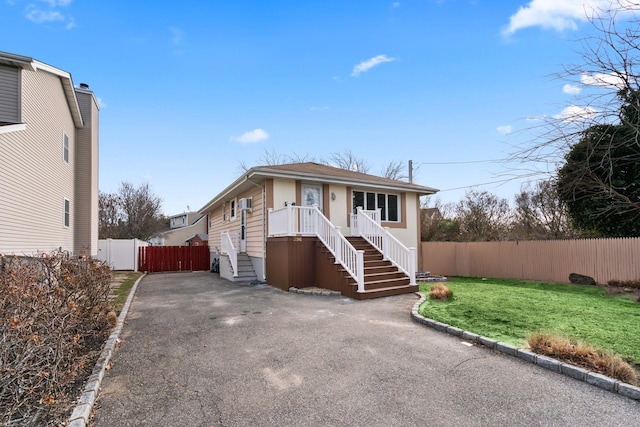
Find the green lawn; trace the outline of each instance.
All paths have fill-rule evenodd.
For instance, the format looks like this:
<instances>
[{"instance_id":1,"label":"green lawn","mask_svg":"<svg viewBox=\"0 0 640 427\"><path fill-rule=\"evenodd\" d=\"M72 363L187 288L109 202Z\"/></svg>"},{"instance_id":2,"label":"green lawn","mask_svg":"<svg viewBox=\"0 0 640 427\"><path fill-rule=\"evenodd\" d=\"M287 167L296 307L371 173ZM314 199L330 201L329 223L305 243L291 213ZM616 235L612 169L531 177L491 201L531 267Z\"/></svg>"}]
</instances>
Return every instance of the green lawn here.
<instances>
[{"instance_id":1,"label":"green lawn","mask_svg":"<svg viewBox=\"0 0 640 427\"><path fill-rule=\"evenodd\" d=\"M490 338L525 348L526 338L533 332L548 333L567 337L608 350L640 366L640 304L625 296L611 296L602 288L585 286L511 280L472 278L450 278L446 285L455 293L452 301L444 302L427 299L421 306L419 311L424 316ZM433 284L421 283L420 291L428 294Z\"/></svg>"},{"instance_id":2,"label":"green lawn","mask_svg":"<svg viewBox=\"0 0 640 427\"><path fill-rule=\"evenodd\" d=\"M143 273L132 271L117 271L112 273L114 279L117 279L122 281L118 286L113 288L111 293L113 297L112 303L115 311L119 314L125 303L131 289L137 280Z\"/></svg>"}]
</instances>

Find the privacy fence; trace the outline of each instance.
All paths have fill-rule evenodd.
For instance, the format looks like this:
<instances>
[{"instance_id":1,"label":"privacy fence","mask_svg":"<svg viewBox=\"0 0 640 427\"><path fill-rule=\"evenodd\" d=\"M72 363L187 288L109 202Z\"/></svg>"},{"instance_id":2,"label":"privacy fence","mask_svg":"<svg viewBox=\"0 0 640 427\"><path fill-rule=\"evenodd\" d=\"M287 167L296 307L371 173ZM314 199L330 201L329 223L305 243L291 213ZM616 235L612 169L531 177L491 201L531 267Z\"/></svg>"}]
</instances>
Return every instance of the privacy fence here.
<instances>
[{"instance_id":1,"label":"privacy fence","mask_svg":"<svg viewBox=\"0 0 640 427\"><path fill-rule=\"evenodd\" d=\"M610 239L483 242L422 242L422 269L431 273L448 276L469 276L533 280L568 283L570 273L577 273L590 276L600 283L605 283L610 280L640 280L640 238Z\"/></svg>"}]
</instances>

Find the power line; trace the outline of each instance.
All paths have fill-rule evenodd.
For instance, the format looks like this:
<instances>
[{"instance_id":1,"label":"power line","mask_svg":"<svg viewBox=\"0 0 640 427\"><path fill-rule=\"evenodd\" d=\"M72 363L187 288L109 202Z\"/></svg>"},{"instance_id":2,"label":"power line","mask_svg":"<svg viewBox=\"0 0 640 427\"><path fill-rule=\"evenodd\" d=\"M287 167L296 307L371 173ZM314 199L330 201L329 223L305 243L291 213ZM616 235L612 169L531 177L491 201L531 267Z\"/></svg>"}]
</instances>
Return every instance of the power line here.
<instances>
[{"instance_id":1,"label":"power line","mask_svg":"<svg viewBox=\"0 0 640 427\"><path fill-rule=\"evenodd\" d=\"M482 183L465 186L440 190L438 191L441 192L451 191L470 188L487 185L496 184L502 184L511 181L515 180L534 176L538 175L545 174L544 172L539 172L537 173L533 173L526 175L518 177L514 177L500 180ZM533 181L537 181L544 178L540 178Z\"/></svg>"},{"instance_id":2,"label":"power line","mask_svg":"<svg viewBox=\"0 0 640 427\"><path fill-rule=\"evenodd\" d=\"M417 163L420 165L444 165L465 164L488 163L501 163L505 162L510 159L497 159L495 160L486 160L464 161L442 162L423 162Z\"/></svg>"}]
</instances>

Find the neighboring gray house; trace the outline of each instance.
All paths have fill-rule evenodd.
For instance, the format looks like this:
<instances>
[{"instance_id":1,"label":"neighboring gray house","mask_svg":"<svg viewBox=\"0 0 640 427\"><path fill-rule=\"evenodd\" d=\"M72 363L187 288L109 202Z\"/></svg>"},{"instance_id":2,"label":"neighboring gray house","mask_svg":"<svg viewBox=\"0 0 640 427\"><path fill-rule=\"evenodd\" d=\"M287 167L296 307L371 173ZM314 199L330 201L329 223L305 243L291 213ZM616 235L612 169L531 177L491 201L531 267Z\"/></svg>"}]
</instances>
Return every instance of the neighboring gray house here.
<instances>
[{"instance_id":1,"label":"neighboring gray house","mask_svg":"<svg viewBox=\"0 0 640 427\"><path fill-rule=\"evenodd\" d=\"M96 255L98 250L98 140L99 106L92 92L85 83L76 88L69 73L28 57L0 52L0 164L0 253L21 255L60 249L77 254Z\"/></svg>"}]
</instances>

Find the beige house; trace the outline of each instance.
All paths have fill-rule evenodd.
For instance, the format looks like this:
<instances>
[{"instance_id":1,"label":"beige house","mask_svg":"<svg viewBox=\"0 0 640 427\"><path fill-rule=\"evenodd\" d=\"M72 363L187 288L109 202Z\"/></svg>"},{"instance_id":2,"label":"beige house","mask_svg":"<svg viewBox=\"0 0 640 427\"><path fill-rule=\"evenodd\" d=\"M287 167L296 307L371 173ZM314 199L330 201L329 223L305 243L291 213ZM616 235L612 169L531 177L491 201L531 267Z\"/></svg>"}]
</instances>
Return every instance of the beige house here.
<instances>
[{"instance_id":1,"label":"beige house","mask_svg":"<svg viewBox=\"0 0 640 427\"><path fill-rule=\"evenodd\" d=\"M98 250L98 139L99 107L93 93L86 84L76 88L69 73L28 57L0 52L0 166L0 253L21 255L60 249L77 254L96 255Z\"/></svg>"},{"instance_id":2,"label":"beige house","mask_svg":"<svg viewBox=\"0 0 640 427\"><path fill-rule=\"evenodd\" d=\"M196 212L187 212L169 217L170 229L160 233L149 239L149 243L153 246L190 246L193 238L199 235L206 234L208 224L206 215L200 214Z\"/></svg>"},{"instance_id":3,"label":"beige house","mask_svg":"<svg viewBox=\"0 0 640 427\"><path fill-rule=\"evenodd\" d=\"M376 289L400 288L402 292L414 291L420 238L420 196L436 193L437 189L309 162L251 168L198 211L209 216L209 245L214 259L219 259L221 275L233 280L265 280L270 284L281 288L315 286L339 290L350 296L361 297L382 296ZM377 257L385 267L370 264Z\"/></svg>"}]
</instances>

